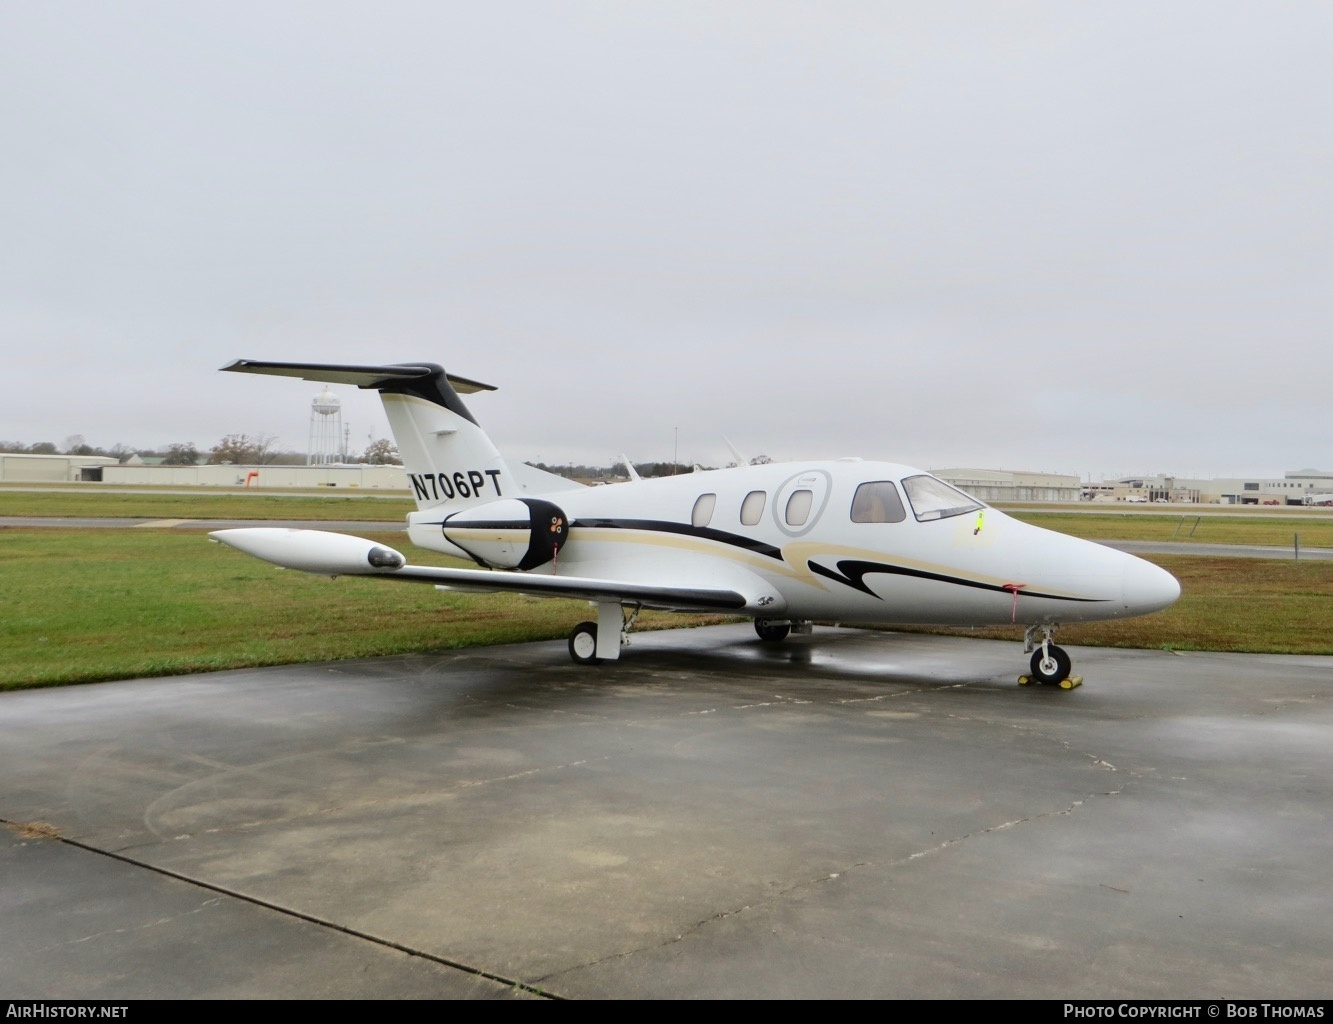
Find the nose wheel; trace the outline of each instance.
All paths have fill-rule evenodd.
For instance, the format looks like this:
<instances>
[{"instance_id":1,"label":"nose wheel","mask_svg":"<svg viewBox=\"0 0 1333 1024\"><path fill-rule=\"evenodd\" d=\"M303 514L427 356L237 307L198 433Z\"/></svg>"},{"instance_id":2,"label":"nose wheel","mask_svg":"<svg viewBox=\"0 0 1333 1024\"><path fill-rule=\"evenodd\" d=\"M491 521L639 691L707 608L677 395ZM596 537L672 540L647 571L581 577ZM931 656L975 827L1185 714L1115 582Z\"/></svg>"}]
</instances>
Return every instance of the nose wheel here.
<instances>
[{"instance_id":1,"label":"nose wheel","mask_svg":"<svg viewBox=\"0 0 1333 1024\"><path fill-rule=\"evenodd\" d=\"M1052 644L1046 644L1033 653L1030 663L1032 681L1044 685L1052 685L1061 684L1070 678L1072 659L1063 649Z\"/></svg>"}]
</instances>

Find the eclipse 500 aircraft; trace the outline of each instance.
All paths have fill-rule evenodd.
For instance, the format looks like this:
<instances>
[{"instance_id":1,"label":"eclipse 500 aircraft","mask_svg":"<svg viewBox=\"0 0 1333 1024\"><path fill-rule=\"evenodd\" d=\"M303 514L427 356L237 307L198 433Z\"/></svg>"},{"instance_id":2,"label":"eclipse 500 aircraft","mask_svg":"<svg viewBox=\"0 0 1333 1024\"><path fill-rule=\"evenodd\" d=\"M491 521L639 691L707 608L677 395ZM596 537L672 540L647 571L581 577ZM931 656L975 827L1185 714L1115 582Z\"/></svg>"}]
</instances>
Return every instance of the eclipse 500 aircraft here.
<instances>
[{"instance_id":1,"label":"eclipse 500 aircraft","mask_svg":"<svg viewBox=\"0 0 1333 1024\"><path fill-rule=\"evenodd\" d=\"M406 518L412 544L474 561L479 569L412 566L400 552L369 540L316 530L256 528L215 531L212 538L283 567L329 576L348 575L433 584L442 589L479 592L505 591L588 600L597 606L596 620L579 624L568 638L571 657L587 665L618 658L640 609L723 612L752 618L760 640L778 643L791 632L809 633L815 620L857 624L1025 625L1032 681L1072 687L1071 660L1051 639L1059 623L1133 617L1167 608L1181 593L1175 577L1149 562L1110 548L1024 524L917 469L897 464L847 459L747 466L652 479L588 487L503 458L459 396L495 388L447 373L436 364L342 365L237 360L223 370L359 386L379 391L419 509Z\"/></svg>"}]
</instances>

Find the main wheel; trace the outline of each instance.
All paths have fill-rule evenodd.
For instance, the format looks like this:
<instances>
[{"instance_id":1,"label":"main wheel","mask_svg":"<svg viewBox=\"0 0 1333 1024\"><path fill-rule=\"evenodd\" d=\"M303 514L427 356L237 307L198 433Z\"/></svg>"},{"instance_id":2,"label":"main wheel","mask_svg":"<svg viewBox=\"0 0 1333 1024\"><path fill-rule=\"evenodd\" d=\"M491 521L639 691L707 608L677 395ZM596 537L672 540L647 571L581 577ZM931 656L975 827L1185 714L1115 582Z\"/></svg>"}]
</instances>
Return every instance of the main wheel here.
<instances>
[{"instance_id":1,"label":"main wheel","mask_svg":"<svg viewBox=\"0 0 1333 1024\"><path fill-rule=\"evenodd\" d=\"M569 653L574 661L582 664L597 665L603 660L596 656L597 642L597 624L592 622L583 622L576 626L570 634L568 643Z\"/></svg>"},{"instance_id":2,"label":"main wheel","mask_svg":"<svg viewBox=\"0 0 1333 1024\"><path fill-rule=\"evenodd\" d=\"M783 641L790 632L790 625L774 623L764 619L756 619L754 625L757 635L763 641L773 643Z\"/></svg>"},{"instance_id":3,"label":"main wheel","mask_svg":"<svg viewBox=\"0 0 1333 1024\"><path fill-rule=\"evenodd\" d=\"M1058 684L1069 677L1072 666L1072 658L1061 648L1054 645L1047 645L1045 653L1040 647L1034 652L1030 664L1032 676L1035 682L1048 685Z\"/></svg>"}]
</instances>

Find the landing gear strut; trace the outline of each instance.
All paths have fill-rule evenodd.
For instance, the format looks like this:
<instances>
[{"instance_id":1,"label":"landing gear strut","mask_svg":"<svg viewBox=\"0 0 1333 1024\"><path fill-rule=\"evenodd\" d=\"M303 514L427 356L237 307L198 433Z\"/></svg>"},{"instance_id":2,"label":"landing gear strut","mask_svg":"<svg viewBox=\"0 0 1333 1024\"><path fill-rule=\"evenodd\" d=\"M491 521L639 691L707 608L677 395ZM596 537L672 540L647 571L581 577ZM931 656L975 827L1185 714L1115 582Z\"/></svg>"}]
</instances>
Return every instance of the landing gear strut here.
<instances>
[{"instance_id":1,"label":"landing gear strut","mask_svg":"<svg viewBox=\"0 0 1333 1024\"><path fill-rule=\"evenodd\" d=\"M1043 685L1057 685L1064 689L1072 689L1082 684L1082 676L1071 676L1072 660L1066 651L1051 642L1056 628L1055 624L1036 624L1028 627L1025 633L1025 653L1032 652L1030 664L1031 676L1019 676L1020 686L1034 682ZM1036 642L1036 635L1040 632L1042 636L1040 643Z\"/></svg>"}]
</instances>

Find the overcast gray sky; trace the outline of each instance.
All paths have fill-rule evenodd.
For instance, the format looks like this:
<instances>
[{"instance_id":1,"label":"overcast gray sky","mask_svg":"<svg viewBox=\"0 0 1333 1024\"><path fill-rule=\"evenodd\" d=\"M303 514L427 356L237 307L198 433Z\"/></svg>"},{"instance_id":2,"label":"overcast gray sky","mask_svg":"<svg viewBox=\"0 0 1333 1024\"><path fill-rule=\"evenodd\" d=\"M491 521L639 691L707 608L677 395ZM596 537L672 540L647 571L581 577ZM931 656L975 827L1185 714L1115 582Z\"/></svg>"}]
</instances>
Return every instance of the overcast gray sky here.
<instances>
[{"instance_id":1,"label":"overcast gray sky","mask_svg":"<svg viewBox=\"0 0 1333 1024\"><path fill-rule=\"evenodd\" d=\"M859 454L932 468L978 466L1080 474L1272 475L1309 465L1330 470L1333 397L1333 5L1321 1L986 2L717 0L417 2L91 2L0 0L0 343L5 354L0 439L150 446L190 440L206 449L225 433L277 434L281 446L304 451L314 384L216 373L232 357L358 362L432 361L502 388L468 402L508 455L547 462L669 459L678 427L681 460L726 464L725 433L743 452L790 459ZM375 397L338 387L354 448L388 432Z\"/></svg>"}]
</instances>

